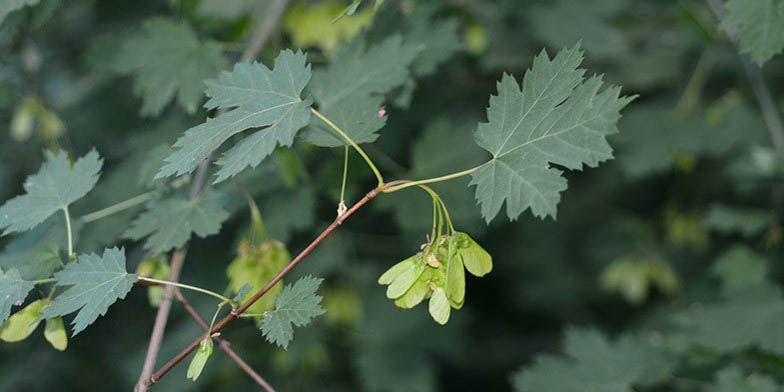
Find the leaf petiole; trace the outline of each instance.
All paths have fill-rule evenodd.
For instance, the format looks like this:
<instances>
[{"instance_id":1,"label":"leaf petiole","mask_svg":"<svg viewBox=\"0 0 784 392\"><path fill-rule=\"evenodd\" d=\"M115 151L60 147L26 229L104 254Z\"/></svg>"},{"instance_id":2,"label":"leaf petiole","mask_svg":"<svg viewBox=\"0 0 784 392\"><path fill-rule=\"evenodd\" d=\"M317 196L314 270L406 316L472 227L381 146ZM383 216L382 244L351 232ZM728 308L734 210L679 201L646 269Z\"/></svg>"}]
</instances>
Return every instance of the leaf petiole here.
<instances>
[{"instance_id":1,"label":"leaf petiole","mask_svg":"<svg viewBox=\"0 0 784 392\"><path fill-rule=\"evenodd\" d=\"M107 207L103 209L87 214L79 218L82 222L87 223L109 216L140 204L152 199L156 195L157 191L150 191Z\"/></svg>"},{"instance_id":2,"label":"leaf petiole","mask_svg":"<svg viewBox=\"0 0 784 392\"><path fill-rule=\"evenodd\" d=\"M226 303L233 304L235 303L232 300L224 296L209 290L185 284L162 280L150 278L139 276L139 280L154 283L173 286L198 292L209 295L222 300L221 306Z\"/></svg>"},{"instance_id":3,"label":"leaf petiole","mask_svg":"<svg viewBox=\"0 0 784 392\"><path fill-rule=\"evenodd\" d=\"M321 113L315 109L311 108L311 112L327 124L349 143L363 158L374 173L378 181L378 186L383 189L385 182L380 172L377 168L372 161L362 149L362 148L341 129Z\"/></svg>"},{"instance_id":4,"label":"leaf petiole","mask_svg":"<svg viewBox=\"0 0 784 392\"><path fill-rule=\"evenodd\" d=\"M389 187L385 188L381 188L383 192L388 193L395 192L409 187L432 183L440 182L452 179L461 177L466 175L471 174L477 170L485 165L489 164L492 160L484 163L480 165L460 172L454 173L447 175L426 179L416 181L406 182L402 184Z\"/></svg>"},{"instance_id":5,"label":"leaf petiole","mask_svg":"<svg viewBox=\"0 0 784 392\"><path fill-rule=\"evenodd\" d=\"M71 223L69 211L67 206L62 209L64 213L66 224L67 235L68 247L68 252L69 262L73 261L74 257L73 246L73 240Z\"/></svg>"}]
</instances>

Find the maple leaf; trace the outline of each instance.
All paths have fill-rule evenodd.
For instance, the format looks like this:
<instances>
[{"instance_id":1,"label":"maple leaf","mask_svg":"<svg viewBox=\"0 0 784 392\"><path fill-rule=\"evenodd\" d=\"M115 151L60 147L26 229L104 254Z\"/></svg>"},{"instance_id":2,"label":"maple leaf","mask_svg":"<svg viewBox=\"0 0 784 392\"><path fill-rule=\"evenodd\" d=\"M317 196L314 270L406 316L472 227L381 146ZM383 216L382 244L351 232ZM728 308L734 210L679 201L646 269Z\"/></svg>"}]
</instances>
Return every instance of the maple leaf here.
<instances>
[{"instance_id":1,"label":"maple leaf","mask_svg":"<svg viewBox=\"0 0 784 392\"><path fill-rule=\"evenodd\" d=\"M136 78L134 86L135 93L143 97L142 115L157 116L175 96L181 106L189 113L194 113L198 107L204 88L203 80L214 76L217 72L225 67L227 62L222 53L223 49L219 43L211 40L200 42L195 32L187 23L159 17L147 19L141 26L141 31L126 40L113 64L116 71L125 74L134 74Z\"/></svg>"},{"instance_id":2,"label":"maple leaf","mask_svg":"<svg viewBox=\"0 0 784 392\"><path fill-rule=\"evenodd\" d=\"M784 0L728 0L726 4L726 12L722 21L722 26L728 28L739 27L740 49L741 53L748 53L757 64L761 66L772 57L784 50Z\"/></svg>"},{"instance_id":3,"label":"maple leaf","mask_svg":"<svg viewBox=\"0 0 784 392\"><path fill-rule=\"evenodd\" d=\"M99 176L99 172L102 166L102 160L96 151L94 149L71 165L66 152L62 151L57 153L45 152L46 160L36 174L28 177L24 183L25 195L18 196L8 201L0 207L0 229L4 229L3 235L13 232L21 232L35 227L59 210L65 210L69 204L85 196L94 186Z\"/></svg>"},{"instance_id":4,"label":"maple leaf","mask_svg":"<svg viewBox=\"0 0 784 392\"><path fill-rule=\"evenodd\" d=\"M645 343L643 339L631 336L623 336L615 342L608 341L606 337L596 330L572 328L566 331L564 338L564 351L567 357L548 355L538 355L533 365L525 367L513 375L512 381L516 390L521 392L536 391L580 392L591 391L614 392L629 392L633 385L654 383L668 374L673 365L661 351Z\"/></svg>"},{"instance_id":5,"label":"maple leaf","mask_svg":"<svg viewBox=\"0 0 784 392\"><path fill-rule=\"evenodd\" d=\"M28 294L34 288L34 283L29 281L23 280L19 272L15 269L11 269L5 272L0 269L0 325L7 320L10 315L10 311L13 305L20 305L24 301Z\"/></svg>"},{"instance_id":6,"label":"maple leaf","mask_svg":"<svg viewBox=\"0 0 784 392\"><path fill-rule=\"evenodd\" d=\"M137 275L126 272L125 254L123 248L114 248L104 249L103 257L95 254L83 254L78 256L78 262L69 264L62 270L55 273L54 277L58 286L71 286L59 295L41 311L41 318L47 319L59 316L63 316L78 310L77 315L72 322L74 326L74 336L83 330L97 319L99 315L104 315L110 306L118 300L124 298L138 279Z\"/></svg>"},{"instance_id":7,"label":"maple leaf","mask_svg":"<svg viewBox=\"0 0 784 392\"><path fill-rule=\"evenodd\" d=\"M267 340L285 349L293 337L293 329L292 324L300 327L306 325L315 317L326 312L319 304L322 297L314 294L323 280L323 279L306 276L297 281L292 285L288 285L281 291L276 300L276 310L265 312L261 329Z\"/></svg>"},{"instance_id":8,"label":"maple leaf","mask_svg":"<svg viewBox=\"0 0 784 392\"><path fill-rule=\"evenodd\" d=\"M250 128L262 128L245 137L236 145L224 153L216 163L220 168L217 173L216 183L235 175L248 166L255 167L279 145L290 147L298 130L306 125L310 117L310 101L301 99L300 94L311 78L310 65L306 64L306 56L302 53L284 49L275 60L274 71L259 63L238 63L232 72L223 72L217 79L208 81L206 93L210 98L204 105L209 109L233 109L190 129L174 143L175 152L165 159L166 163L154 177L159 178L189 173L230 137Z\"/></svg>"},{"instance_id":9,"label":"maple leaf","mask_svg":"<svg viewBox=\"0 0 784 392\"><path fill-rule=\"evenodd\" d=\"M228 218L229 214L223 207L222 195L216 191L208 191L196 200L191 200L181 195L151 203L148 210L143 213L133 222L131 227L123 234L124 237L136 240L149 236L145 242L145 248L154 253L163 253L169 250L180 247L186 243L193 233L203 238L218 232L222 222Z\"/></svg>"},{"instance_id":10,"label":"maple leaf","mask_svg":"<svg viewBox=\"0 0 784 392\"><path fill-rule=\"evenodd\" d=\"M555 164L577 171L585 165L593 167L612 157L612 150L605 137L617 132L616 124L620 117L619 111L635 97L619 97L620 87L610 87L600 91L603 83L599 76L583 80L584 70L577 68L583 58L578 44L569 49L563 49L551 60L545 51L535 58L532 68L525 73L521 89L513 76L504 74L498 85L498 96L491 96L487 111L489 122L479 124L475 137L477 144L492 154L494 158L473 173L470 185L476 185L476 199L480 203L483 216L488 223L495 217L505 201L508 218L512 220L529 208L536 217L556 216L556 206L560 199L560 193L568 187L561 171L549 166Z\"/></svg>"},{"instance_id":11,"label":"maple leaf","mask_svg":"<svg viewBox=\"0 0 784 392\"><path fill-rule=\"evenodd\" d=\"M313 80L309 89L319 107L319 111L332 121L352 138L357 144L374 142L378 137L377 131L386 123L386 116L379 116L378 112L383 101L383 95L404 84L410 76L409 68L419 50L415 46L405 45L401 36L395 35L365 50L364 37L359 35L348 45L338 50L329 66L314 72ZM346 145L346 141L319 119L313 118L310 129L302 135L307 142L324 147L332 147Z\"/></svg>"}]
</instances>

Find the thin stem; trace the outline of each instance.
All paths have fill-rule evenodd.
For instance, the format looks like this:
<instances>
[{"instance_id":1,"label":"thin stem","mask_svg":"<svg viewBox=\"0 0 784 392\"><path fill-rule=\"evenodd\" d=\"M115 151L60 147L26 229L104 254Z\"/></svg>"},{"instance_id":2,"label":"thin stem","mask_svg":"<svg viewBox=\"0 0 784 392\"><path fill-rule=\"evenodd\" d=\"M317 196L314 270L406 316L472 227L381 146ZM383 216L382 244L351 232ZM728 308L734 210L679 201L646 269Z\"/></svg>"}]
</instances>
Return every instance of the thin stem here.
<instances>
[{"instance_id":1,"label":"thin stem","mask_svg":"<svg viewBox=\"0 0 784 392\"><path fill-rule=\"evenodd\" d=\"M372 161L357 143L352 140L346 133L331 121L322 114L315 109L311 108L311 112L327 124L348 142L363 158L374 173L377 179L379 184L379 188L384 187L384 181L383 177L380 172L377 168Z\"/></svg>"},{"instance_id":2,"label":"thin stem","mask_svg":"<svg viewBox=\"0 0 784 392\"><path fill-rule=\"evenodd\" d=\"M438 199L443 211L450 231L448 234L451 234L455 232L455 230L444 201L439 196Z\"/></svg>"},{"instance_id":3,"label":"thin stem","mask_svg":"<svg viewBox=\"0 0 784 392\"><path fill-rule=\"evenodd\" d=\"M383 187L402 183L402 181L394 181L389 184L385 184L370 191L359 201L355 204L342 215L337 217L330 226L329 226L295 258L274 278L256 293L252 298L218 322L210 332L210 336L235 320L264 295L285 276L305 257L309 254L335 230L340 225L357 210L380 193ZM151 376L140 383L145 388L159 380L169 372L173 367L179 363L198 347L202 339L200 334L198 339L173 358Z\"/></svg>"},{"instance_id":4,"label":"thin stem","mask_svg":"<svg viewBox=\"0 0 784 392\"><path fill-rule=\"evenodd\" d=\"M68 248L68 253L69 261L73 261L73 254L74 256L73 247L73 240L71 223L69 211L67 206L62 209L64 213L66 225L67 234Z\"/></svg>"},{"instance_id":5,"label":"thin stem","mask_svg":"<svg viewBox=\"0 0 784 392\"><path fill-rule=\"evenodd\" d=\"M459 172L443 176L421 180L415 181L405 182L399 185L388 187L383 189L383 192L388 193L395 192L409 187L432 183L440 182L452 179L461 177L472 173L492 161L489 161L481 165Z\"/></svg>"},{"instance_id":6,"label":"thin stem","mask_svg":"<svg viewBox=\"0 0 784 392\"><path fill-rule=\"evenodd\" d=\"M433 221L432 226L431 235L429 243L431 243L432 244L435 240L436 236L437 218L438 210L439 206L435 198L432 199L433 203Z\"/></svg>"},{"instance_id":7,"label":"thin stem","mask_svg":"<svg viewBox=\"0 0 784 392\"><path fill-rule=\"evenodd\" d=\"M152 199L158 193L155 191L150 191L102 209L85 215L79 219L84 223L88 223L128 209Z\"/></svg>"},{"instance_id":8,"label":"thin stem","mask_svg":"<svg viewBox=\"0 0 784 392\"><path fill-rule=\"evenodd\" d=\"M225 302L223 302L218 305L215 313L214 314L208 329L207 330L207 334L205 338L205 339L210 338L211 335L209 333L212 329L217 318L217 317L225 304Z\"/></svg>"},{"instance_id":9,"label":"thin stem","mask_svg":"<svg viewBox=\"0 0 784 392\"><path fill-rule=\"evenodd\" d=\"M38 285L50 283L57 281L53 278L50 278L46 279L36 280L32 282L33 284Z\"/></svg>"},{"instance_id":10,"label":"thin stem","mask_svg":"<svg viewBox=\"0 0 784 392\"><path fill-rule=\"evenodd\" d=\"M345 199L344 200L345 194L346 182L347 178L348 162L348 157L349 151L348 146L344 146L344 159L343 174L341 190L340 197L340 202L343 206L344 205Z\"/></svg>"},{"instance_id":11,"label":"thin stem","mask_svg":"<svg viewBox=\"0 0 784 392\"><path fill-rule=\"evenodd\" d=\"M148 345L148 349L146 354L142 372L136 386L136 391L142 392L147 390L147 386L144 382L150 377L154 370L156 360L163 338L171 306L171 299L177 287L169 285L165 287L163 297L159 305ZM179 277L187 252L187 248L181 248L174 252L171 259L170 272L167 278L171 281L177 281Z\"/></svg>"},{"instance_id":12,"label":"thin stem","mask_svg":"<svg viewBox=\"0 0 784 392\"><path fill-rule=\"evenodd\" d=\"M244 371L260 386L267 392L276 392L273 388L256 372L235 352L231 348L229 342L219 337L213 337L218 343L220 348ZM186 311L205 332L207 332L211 329L184 297L178 289L175 289L174 294L177 300L182 304Z\"/></svg>"},{"instance_id":13,"label":"thin stem","mask_svg":"<svg viewBox=\"0 0 784 392\"><path fill-rule=\"evenodd\" d=\"M165 285L178 287L198 292L212 296L222 300L223 302L233 304L232 300L224 296L209 290L198 287L180 283L169 281L150 278L139 276L139 280Z\"/></svg>"}]
</instances>

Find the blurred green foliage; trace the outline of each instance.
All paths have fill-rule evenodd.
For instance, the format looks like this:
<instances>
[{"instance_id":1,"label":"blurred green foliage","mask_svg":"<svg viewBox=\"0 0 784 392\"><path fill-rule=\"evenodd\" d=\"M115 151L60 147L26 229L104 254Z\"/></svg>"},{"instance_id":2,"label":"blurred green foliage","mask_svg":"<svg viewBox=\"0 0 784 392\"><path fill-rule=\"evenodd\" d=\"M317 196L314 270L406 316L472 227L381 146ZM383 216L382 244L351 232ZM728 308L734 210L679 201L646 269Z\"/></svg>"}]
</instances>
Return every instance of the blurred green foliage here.
<instances>
[{"instance_id":1,"label":"blurred green foliage","mask_svg":"<svg viewBox=\"0 0 784 392\"><path fill-rule=\"evenodd\" d=\"M430 231L431 201L416 189L380 196L346 222L284 280L289 284L308 274L325 279L318 292L328 313L296 331L286 351L266 342L252 321L240 321L221 332L234 349L279 391L506 391L684 391L778 391L784 379L784 302L781 291L783 167L737 52L752 53L774 98L784 96L784 56L780 55L784 25L768 24L776 33L763 42L756 38L758 27L744 17L770 5L764 20L783 20L784 0L731 0L729 18L721 23L714 12L719 0L597 0L589 1L489 0L437 2L386 0L374 15L372 2L330 24L350 1L294 1L258 59L269 66L282 48L303 49L316 70L344 63L359 71L369 71L340 54L368 55L387 39L418 55L383 60L406 61L403 76L391 81L367 97L387 110L376 140L367 150L389 179L432 177L472 167L488 156L470 140L478 122L487 122L485 108L504 70L519 79L543 47L551 54L580 40L585 51L584 67L639 98L623 110L618 134L608 137L615 159L597 169L564 172L570 185L560 201L557 221L523 214L514 222L498 219L485 226L466 178L433 185L447 204L453 221L493 255L493 271L480 279L466 274L466 302L444 327L432 322L425 305L409 310L396 308L376 281L381 273L416 250ZM95 147L105 162L95 190L71 206L75 218L152 190L178 202L187 188L188 176L166 184L152 179L180 134L205 120L203 81L231 68L271 2L199 0L151 1L6 1L0 10L0 202L23 193L24 178L40 169L45 149L63 150L78 158ZM291 148L279 149L260 165L214 187L225 218L217 235L192 239L181 280L208 288L228 287L227 267L238 255L251 223L246 194L256 201L268 233L294 255L334 219L341 187L343 148L316 148L297 139ZM155 313L144 289L135 289L59 352L36 333L17 343L0 342L0 391L97 391L129 389L139 376ZM63 221L57 215L32 230L0 238L0 268L17 267L25 280L51 275L66 251ZM118 240L147 207L143 204L95 222L74 222L77 249L84 253L124 244L130 272L149 257L143 241ZM223 352L216 349L196 382L186 379L187 365L178 366L153 389L175 391L253 390L254 384ZM204 331L175 303L159 359L160 365ZM376 184L372 174L354 153L350 156L346 202L356 201ZM214 300L185 293L204 319L213 313ZM49 295L35 288L26 305ZM159 252L180 244L151 243ZM173 42L149 38L162 33ZM726 37L738 36L740 49Z\"/></svg>"}]
</instances>

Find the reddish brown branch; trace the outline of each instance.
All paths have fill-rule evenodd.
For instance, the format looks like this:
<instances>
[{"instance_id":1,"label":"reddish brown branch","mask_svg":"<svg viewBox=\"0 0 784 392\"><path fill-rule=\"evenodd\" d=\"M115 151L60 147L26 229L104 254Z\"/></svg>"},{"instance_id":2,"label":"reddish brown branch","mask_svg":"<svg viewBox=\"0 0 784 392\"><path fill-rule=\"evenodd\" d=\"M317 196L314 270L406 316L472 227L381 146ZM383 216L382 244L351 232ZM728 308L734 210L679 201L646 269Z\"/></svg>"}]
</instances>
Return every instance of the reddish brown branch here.
<instances>
[{"instance_id":1,"label":"reddish brown branch","mask_svg":"<svg viewBox=\"0 0 784 392\"><path fill-rule=\"evenodd\" d=\"M332 224L328 227L312 242L301 252L274 278L255 294L251 299L217 323L210 333L211 335L219 331L227 325L235 320L244 312L264 295L299 263L303 258L309 254L326 238L351 215L358 209L372 199L381 192L381 188L376 188L366 194L366 195L343 214L335 219ZM146 387L158 381L170 370L176 365L183 360L193 351L198 347L202 338L200 337L162 367L148 379L144 381L144 386ZM405 181L394 181L384 185L385 187L404 182Z\"/></svg>"},{"instance_id":2,"label":"reddish brown branch","mask_svg":"<svg viewBox=\"0 0 784 392\"><path fill-rule=\"evenodd\" d=\"M226 352L229 357L244 371L260 386L267 392L275 392L275 390L256 372L230 347L230 343L224 339L217 337L213 337L219 344L219 348ZM201 327L206 333L209 329L208 324L200 317L196 311L182 294L178 288L175 288L174 295L176 299L180 302L186 311Z\"/></svg>"}]
</instances>

